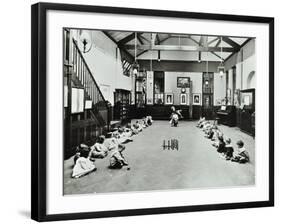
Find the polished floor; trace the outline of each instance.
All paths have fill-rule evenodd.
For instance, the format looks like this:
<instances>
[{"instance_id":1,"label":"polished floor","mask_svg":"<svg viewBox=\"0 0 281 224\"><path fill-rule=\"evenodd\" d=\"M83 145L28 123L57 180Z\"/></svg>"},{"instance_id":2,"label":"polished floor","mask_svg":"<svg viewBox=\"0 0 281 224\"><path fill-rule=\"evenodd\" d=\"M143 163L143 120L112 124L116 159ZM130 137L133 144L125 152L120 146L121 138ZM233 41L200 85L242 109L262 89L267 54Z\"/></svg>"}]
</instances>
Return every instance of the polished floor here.
<instances>
[{"instance_id":1,"label":"polished floor","mask_svg":"<svg viewBox=\"0 0 281 224\"><path fill-rule=\"evenodd\" d=\"M211 141L205 138L201 129L196 128L196 122L190 121L181 121L179 127L170 127L169 121L155 121L153 125L147 128L141 133L134 137L132 142L126 144L126 149L123 155L128 159L130 170L124 167L120 170L114 170L108 169L109 162L109 158L97 159L95 163L98 170L90 174L79 179L72 179L71 175L73 164L73 158L64 161L64 194L102 193L117 192L158 190L177 189L213 188L255 185L255 140L250 136L242 132L236 127L232 128L222 125L219 126L226 136L231 137L234 148L236 149L236 142L240 139L244 141L246 149L249 151L251 162L246 164L240 164L225 160L219 156L214 147L211 146ZM163 140L169 140L171 139L177 139L179 143L179 150L163 150Z\"/></svg>"}]
</instances>

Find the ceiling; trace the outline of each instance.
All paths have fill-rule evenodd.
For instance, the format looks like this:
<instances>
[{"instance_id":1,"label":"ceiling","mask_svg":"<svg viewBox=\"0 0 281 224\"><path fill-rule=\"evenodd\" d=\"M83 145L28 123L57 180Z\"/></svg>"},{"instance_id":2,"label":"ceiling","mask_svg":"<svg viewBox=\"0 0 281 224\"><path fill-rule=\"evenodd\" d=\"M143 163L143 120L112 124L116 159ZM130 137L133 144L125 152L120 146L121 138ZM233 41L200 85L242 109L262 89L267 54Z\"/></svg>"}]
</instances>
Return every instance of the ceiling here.
<instances>
[{"instance_id":1,"label":"ceiling","mask_svg":"<svg viewBox=\"0 0 281 224\"><path fill-rule=\"evenodd\" d=\"M221 60L225 60L234 53L239 51L241 47L246 43L252 38L244 37L212 36L185 34L152 33L138 32L107 31L104 31L105 34L117 44L119 48L123 50L131 56L136 57L134 56L140 57L145 54L151 51L161 52L165 51L182 52L197 52L200 61L201 59L201 53L207 52L219 61Z\"/></svg>"}]
</instances>

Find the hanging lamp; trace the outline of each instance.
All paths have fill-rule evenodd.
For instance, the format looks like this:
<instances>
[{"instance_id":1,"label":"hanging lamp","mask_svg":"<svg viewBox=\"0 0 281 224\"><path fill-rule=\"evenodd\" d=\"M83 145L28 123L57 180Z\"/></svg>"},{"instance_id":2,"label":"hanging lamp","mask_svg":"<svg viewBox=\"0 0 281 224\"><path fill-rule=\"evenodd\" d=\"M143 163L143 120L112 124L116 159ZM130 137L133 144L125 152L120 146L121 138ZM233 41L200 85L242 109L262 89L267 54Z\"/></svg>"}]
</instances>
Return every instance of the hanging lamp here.
<instances>
[{"instance_id":1,"label":"hanging lamp","mask_svg":"<svg viewBox=\"0 0 281 224\"><path fill-rule=\"evenodd\" d=\"M209 58L209 50L208 50L207 51L207 56L206 65L206 69L207 77L208 77L209 69L209 65L208 62L209 64L208 58L209 60L208 56ZM208 87L209 82L207 79L205 82L205 86L206 84ZM207 43L208 37L206 37L207 41L206 39L207 45L207 49L208 49L208 42Z\"/></svg>"},{"instance_id":2,"label":"hanging lamp","mask_svg":"<svg viewBox=\"0 0 281 224\"><path fill-rule=\"evenodd\" d=\"M139 66L137 62L137 34L135 31L135 36L134 43L135 47L134 58L134 62L132 66L133 68L133 74L136 75L138 74Z\"/></svg>"},{"instance_id":3,"label":"hanging lamp","mask_svg":"<svg viewBox=\"0 0 281 224\"><path fill-rule=\"evenodd\" d=\"M223 77L225 70L224 64L223 64L222 49L222 36L220 39L220 43L221 47L219 48L221 48L220 57L220 65L218 67L218 72L221 78Z\"/></svg>"}]
</instances>

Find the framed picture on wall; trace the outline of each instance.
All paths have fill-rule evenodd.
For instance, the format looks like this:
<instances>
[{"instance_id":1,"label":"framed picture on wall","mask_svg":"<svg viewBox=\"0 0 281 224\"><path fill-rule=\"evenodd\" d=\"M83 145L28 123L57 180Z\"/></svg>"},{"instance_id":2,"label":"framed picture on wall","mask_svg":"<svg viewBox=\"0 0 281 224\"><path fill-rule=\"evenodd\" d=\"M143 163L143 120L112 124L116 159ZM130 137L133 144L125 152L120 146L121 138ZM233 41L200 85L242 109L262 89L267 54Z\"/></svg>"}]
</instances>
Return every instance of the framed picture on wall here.
<instances>
[{"instance_id":1,"label":"framed picture on wall","mask_svg":"<svg viewBox=\"0 0 281 224\"><path fill-rule=\"evenodd\" d=\"M193 105L201 105L201 94L199 93L194 93L192 98L193 100Z\"/></svg>"},{"instance_id":2,"label":"framed picture on wall","mask_svg":"<svg viewBox=\"0 0 281 224\"><path fill-rule=\"evenodd\" d=\"M180 96L180 105L189 105L189 98L187 93L181 93Z\"/></svg>"},{"instance_id":3,"label":"framed picture on wall","mask_svg":"<svg viewBox=\"0 0 281 224\"><path fill-rule=\"evenodd\" d=\"M177 77L177 87L180 88L189 88L190 86L190 77Z\"/></svg>"},{"instance_id":4,"label":"framed picture on wall","mask_svg":"<svg viewBox=\"0 0 281 224\"><path fill-rule=\"evenodd\" d=\"M32 6L32 70L32 121L31 125L32 147L32 182L31 217L38 221L46 221L138 215L274 206L274 43L274 18L142 9L44 3L39 3ZM182 111L184 116L194 120L205 114L213 111L213 100L225 98L227 86L224 77L217 73L217 68L221 63L222 56L226 70L243 62L243 69L237 70L236 75L239 81L235 87L245 91L247 79L251 88L267 87L241 96L243 105L240 124L244 124L245 131L255 131L255 138L247 135L238 128L223 127L224 121L220 127L232 140L234 147L243 147L243 143L239 142L241 135L249 152L249 159L227 158L223 162L216 150L205 150L203 157L197 147L212 148L209 141L205 141L204 134L196 129L194 122L187 119L179 119L182 105L196 105ZM129 127L131 119L137 120L145 117L146 128L142 129L141 125L136 123L130 127L136 134L133 143L127 135L115 141L120 134L115 131L117 126ZM202 79L204 74L214 73L214 92L209 89L208 81L204 88ZM142 68L150 75L146 83L138 74ZM119 140L126 143L126 149L121 155L118 149ZM154 63L150 56L159 51L159 62ZM209 108L202 104L207 92L211 95L208 102ZM179 127L173 127L167 122L171 117L171 123L180 123ZM186 40L179 47L177 40L182 37ZM190 74L192 81L187 77L176 77L180 74ZM184 62L178 61L182 54L187 55ZM130 77L123 74L123 67L130 73ZM229 80L233 80L233 72L229 72ZM221 120L225 118L225 112L221 111ZM100 147L107 149L102 152L96 149ZM176 44L167 45L167 39ZM153 38L157 44L150 45ZM251 73L257 66L258 72ZM139 139L143 144L135 144ZM197 62L198 55L202 63ZM136 86L136 79L141 84ZM130 100L132 91L134 97ZM228 96L234 93L228 92Z\"/></svg>"},{"instance_id":5,"label":"framed picture on wall","mask_svg":"<svg viewBox=\"0 0 281 224\"><path fill-rule=\"evenodd\" d=\"M165 104L168 105L172 105L174 103L173 94L174 93L165 93Z\"/></svg>"}]
</instances>

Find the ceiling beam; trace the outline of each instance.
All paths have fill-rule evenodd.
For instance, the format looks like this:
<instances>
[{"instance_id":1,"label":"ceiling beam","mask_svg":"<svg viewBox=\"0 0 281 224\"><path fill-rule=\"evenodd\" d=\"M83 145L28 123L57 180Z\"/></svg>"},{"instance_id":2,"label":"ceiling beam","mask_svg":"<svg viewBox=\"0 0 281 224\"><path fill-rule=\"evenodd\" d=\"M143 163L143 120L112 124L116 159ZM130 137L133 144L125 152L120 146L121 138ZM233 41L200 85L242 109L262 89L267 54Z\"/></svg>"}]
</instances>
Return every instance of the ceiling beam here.
<instances>
[{"instance_id":1,"label":"ceiling beam","mask_svg":"<svg viewBox=\"0 0 281 224\"><path fill-rule=\"evenodd\" d=\"M220 45L221 41L221 39L219 39L215 46L216 47L218 47Z\"/></svg>"},{"instance_id":2,"label":"ceiling beam","mask_svg":"<svg viewBox=\"0 0 281 224\"><path fill-rule=\"evenodd\" d=\"M170 38L171 38L171 35L168 35L167 37L159 41L159 44L163 43L165 41ZM138 54L137 53L137 57L138 57L145 53L149 51L148 49L146 50L144 50ZM145 38L145 40L149 42L151 42L149 40ZM140 37L144 38L143 36Z\"/></svg>"},{"instance_id":3,"label":"ceiling beam","mask_svg":"<svg viewBox=\"0 0 281 224\"><path fill-rule=\"evenodd\" d=\"M231 46L237 51L240 49L240 45L235 42L229 38L227 37L222 37L222 40Z\"/></svg>"},{"instance_id":4,"label":"ceiling beam","mask_svg":"<svg viewBox=\"0 0 281 224\"><path fill-rule=\"evenodd\" d=\"M186 37L195 43L199 45L199 42L195 40L195 39L190 36Z\"/></svg>"},{"instance_id":5,"label":"ceiling beam","mask_svg":"<svg viewBox=\"0 0 281 224\"><path fill-rule=\"evenodd\" d=\"M135 38L135 32L133 32L124 38L118 41L118 45L123 45L127 43ZM141 33L136 33L139 34L143 34Z\"/></svg>"},{"instance_id":6,"label":"ceiling beam","mask_svg":"<svg viewBox=\"0 0 281 224\"><path fill-rule=\"evenodd\" d=\"M169 51L201 51L205 52L209 51L221 51L221 48L219 47L213 47L195 46L188 46L170 45L137 45L137 49L140 50L151 50L156 51L160 50ZM230 47L223 47L222 50L224 52L231 52L235 51L234 48ZM135 49L135 45L124 45L125 49L130 50L131 50Z\"/></svg>"},{"instance_id":7,"label":"ceiling beam","mask_svg":"<svg viewBox=\"0 0 281 224\"><path fill-rule=\"evenodd\" d=\"M156 44L160 44L160 41L159 34L156 34Z\"/></svg>"},{"instance_id":8,"label":"ceiling beam","mask_svg":"<svg viewBox=\"0 0 281 224\"><path fill-rule=\"evenodd\" d=\"M199 43L200 46L202 46L203 42L203 36L200 36Z\"/></svg>"},{"instance_id":9,"label":"ceiling beam","mask_svg":"<svg viewBox=\"0 0 281 224\"><path fill-rule=\"evenodd\" d=\"M128 61L132 63L133 61L134 63L134 58L124 47L124 45L118 45L118 43L108 32L104 31L102 32L111 40L119 47L120 51L123 51L126 56L126 57L128 60Z\"/></svg>"},{"instance_id":10,"label":"ceiling beam","mask_svg":"<svg viewBox=\"0 0 281 224\"><path fill-rule=\"evenodd\" d=\"M171 38L171 37L170 33L167 37L159 41L159 45L160 44L167 40Z\"/></svg>"},{"instance_id":11,"label":"ceiling beam","mask_svg":"<svg viewBox=\"0 0 281 224\"><path fill-rule=\"evenodd\" d=\"M202 46L207 47L208 46L207 37L208 36L201 36L199 42L199 46Z\"/></svg>"},{"instance_id":12,"label":"ceiling beam","mask_svg":"<svg viewBox=\"0 0 281 224\"><path fill-rule=\"evenodd\" d=\"M216 38L208 42L208 46L209 45L216 41L220 39L219 37Z\"/></svg>"},{"instance_id":13,"label":"ceiling beam","mask_svg":"<svg viewBox=\"0 0 281 224\"><path fill-rule=\"evenodd\" d=\"M150 40L140 34L139 35L140 39L141 39L149 43L150 43Z\"/></svg>"},{"instance_id":14,"label":"ceiling beam","mask_svg":"<svg viewBox=\"0 0 281 224\"><path fill-rule=\"evenodd\" d=\"M143 50L143 51L137 54L137 58L138 57L147 52L149 51L147 50Z\"/></svg>"},{"instance_id":15,"label":"ceiling beam","mask_svg":"<svg viewBox=\"0 0 281 224\"><path fill-rule=\"evenodd\" d=\"M221 60L224 61L224 58L220 56L214 52L212 51L211 53L217 57ZM220 44L221 43L221 39L218 38L217 40L219 41L215 44L215 46L217 49ZM219 46L220 52L222 50L221 46L220 48Z\"/></svg>"},{"instance_id":16,"label":"ceiling beam","mask_svg":"<svg viewBox=\"0 0 281 224\"><path fill-rule=\"evenodd\" d=\"M224 61L224 58L214 52L210 52L221 60Z\"/></svg>"},{"instance_id":17,"label":"ceiling beam","mask_svg":"<svg viewBox=\"0 0 281 224\"><path fill-rule=\"evenodd\" d=\"M142 44L143 46L144 43L141 37L141 34L137 34L137 38L141 45Z\"/></svg>"}]
</instances>

